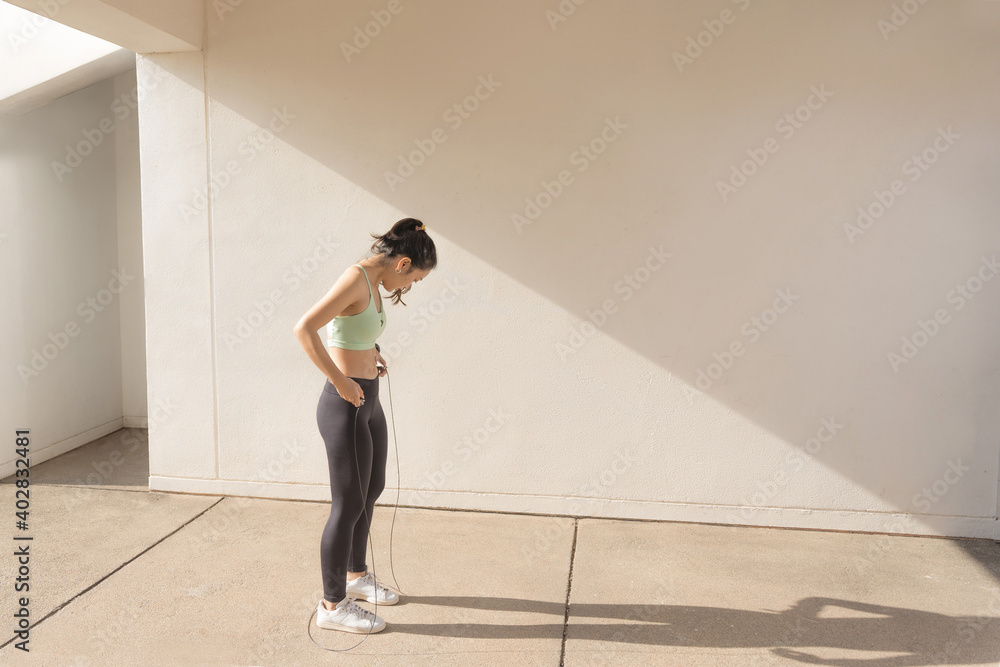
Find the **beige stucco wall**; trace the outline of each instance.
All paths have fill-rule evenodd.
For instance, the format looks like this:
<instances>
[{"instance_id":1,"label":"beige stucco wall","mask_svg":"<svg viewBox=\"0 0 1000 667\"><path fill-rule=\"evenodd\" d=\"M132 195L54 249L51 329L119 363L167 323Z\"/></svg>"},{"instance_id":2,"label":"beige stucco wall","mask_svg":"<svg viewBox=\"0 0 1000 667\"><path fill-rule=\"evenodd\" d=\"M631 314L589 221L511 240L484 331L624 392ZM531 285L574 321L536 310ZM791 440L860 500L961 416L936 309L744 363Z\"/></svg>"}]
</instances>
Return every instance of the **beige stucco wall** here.
<instances>
[{"instance_id":1,"label":"beige stucco wall","mask_svg":"<svg viewBox=\"0 0 1000 667\"><path fill-rule=\"evenodd\" d=\"M386 334L403 504L515 511L976 536L996 536L1000 381L996 336L1000 307L997 177L1000 173L1000 4L974 0L894 4L867 1L686 2L390 3L348 7L299 2L210 6L203 52L141 56L138 76L158 79L141 97L144 241L150 405L159 397L177 408L150 429L150 488L187 492L328 499L326 459L314 414L323 378L291 334L295 322L395 219L421 217L438 243L441 266L410 293L407 307L389 307ZM390 445L388 488L379 502L394 501L396 459Z\"/></svg>"},{"instance_id":2,"label":"beige stucco wall","mask_svg":"<svg viewBox=\"0 0 1000 667\"><path fill-rule=\"evenodd\" d=\"M121 428L147 426L141 216L136 83L134 70L73 92L18 116L0 117L0 200L5 204L0 224L0 281L3 285L0 357L7 372L0 381L0 424L10 437L0 453L0 477L15 473L15 429L30 430L30 461L33 466ZM107 479L113 466L106 461L94 461L87 484ZM136 454L122 451L123 459Z\"/></svg>"}]
</instances>

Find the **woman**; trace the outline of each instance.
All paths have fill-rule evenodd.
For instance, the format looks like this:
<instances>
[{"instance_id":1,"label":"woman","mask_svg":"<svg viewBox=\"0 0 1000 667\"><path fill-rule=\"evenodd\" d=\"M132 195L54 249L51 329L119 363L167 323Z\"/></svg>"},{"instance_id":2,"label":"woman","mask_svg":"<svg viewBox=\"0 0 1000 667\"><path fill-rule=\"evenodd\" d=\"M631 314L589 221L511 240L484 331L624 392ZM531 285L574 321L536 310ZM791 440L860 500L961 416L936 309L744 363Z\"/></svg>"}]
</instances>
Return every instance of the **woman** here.
<instances>
[{"instance_id":1,"label":"woman","mask_svg":"<svg viewBox=\"0 0 1000 667\"><path fill-rule=\"evenodd\" d=\"M353 597L387 606L398 602L398 594L380 585L366 568L366 549L374 503L384 489L387 448L387 426L379 398L379 379L387 370L375 339L384 331L386 318L378 285L391 292L393 303L402 303L401 296L430 272L437 264L435 245L418 219L403 218L375 241L371 248L373 255L344 271L331 290L300 319L294 333L312 361L328 377L317 405L317 422L326 447L332 495L331 511L321 538L321 563L324 597L317 609L317 626L356 633L378 632L386 626L381 618L354 603ZM317 332L332 320L332 347L328 350Z\"/></svg>"}]
</instances>

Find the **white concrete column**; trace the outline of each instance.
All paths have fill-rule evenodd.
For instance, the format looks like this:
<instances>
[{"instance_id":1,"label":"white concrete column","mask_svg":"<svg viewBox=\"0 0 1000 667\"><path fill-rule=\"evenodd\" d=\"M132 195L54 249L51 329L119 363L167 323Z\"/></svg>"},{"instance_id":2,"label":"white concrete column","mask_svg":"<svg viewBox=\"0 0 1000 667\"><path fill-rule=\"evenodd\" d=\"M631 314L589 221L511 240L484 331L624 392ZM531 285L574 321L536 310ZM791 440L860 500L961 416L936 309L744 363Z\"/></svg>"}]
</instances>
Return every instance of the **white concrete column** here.
<instances>
[{"instance_id":1,"label":"white concrete column","mask_svg":"<svg viewBox=\"0 0 1000 667\"><path fill-rule=\"evenodd\" d=\"M217 477L216 426L214 376L210 208L197 194L204 194L207 182L206 120L202 52L137 56L143 246L146 324L150 490L170 490L169 477L210 479Z\"/></svg>"},{"instance_id":2,"label":"white concrete column","mask_svg":"<svg viewBox=\"0 0 1000 667\"><path fill-rule=\"evenodd\" d=\"M121 338L123 419L124 426L147 427L144 296L142 257L140 178L137 95L138 85L134 70L115 77L115 95L114 102L117 202L118 265L130 277L129 289L122 292L119 305Z\"/></svg>"}]
</instances>

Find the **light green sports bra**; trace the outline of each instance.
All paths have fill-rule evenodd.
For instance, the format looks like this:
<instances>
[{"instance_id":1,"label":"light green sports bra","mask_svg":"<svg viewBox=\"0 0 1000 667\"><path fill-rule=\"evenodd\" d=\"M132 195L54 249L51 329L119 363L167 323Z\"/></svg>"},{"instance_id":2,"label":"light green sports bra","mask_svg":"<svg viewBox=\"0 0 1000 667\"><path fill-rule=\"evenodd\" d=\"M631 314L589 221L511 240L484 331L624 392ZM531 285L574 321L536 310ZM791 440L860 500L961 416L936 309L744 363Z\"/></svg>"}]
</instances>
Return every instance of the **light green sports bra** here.
<instances>
[{"instance_id":1,"label":"light green sports bra","mask_svg":"<svg viewBox=\"0 0 1000 667\"><path fill-rule=\"evenodd\" d=\"M354 264L362 269L369 288L370 300L365 310L354 315L346 316L336 316L331 323L331 337L330 344L340 348L356 350L369 349L373 348L376 340L385 329L384 300L382 312L376 310L374 295L364 267L359 264Z\"/></svg>"}]
</instances>

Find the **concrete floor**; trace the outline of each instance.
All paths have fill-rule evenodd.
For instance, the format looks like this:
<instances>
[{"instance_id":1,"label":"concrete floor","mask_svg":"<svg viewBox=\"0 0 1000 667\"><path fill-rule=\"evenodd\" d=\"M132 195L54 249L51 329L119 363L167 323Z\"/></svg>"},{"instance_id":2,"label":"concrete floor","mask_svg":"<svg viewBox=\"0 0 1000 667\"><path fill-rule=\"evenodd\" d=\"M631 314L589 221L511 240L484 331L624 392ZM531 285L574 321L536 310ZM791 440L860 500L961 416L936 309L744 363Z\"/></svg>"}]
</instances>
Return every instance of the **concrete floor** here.
<instances>
[{"instance_id":1,"label":"concrete floor","mask_svg":"<svg viewBox=\"0 0 1000 667\"><path fill-rule=\"evenodd\" d=\"M397 509L389 566L391 506L375 508L373 570L385 584L401 586L402 601L378 611L389 625L349 652L324 652L307 635L326 648L346 650L364 637L318 628L310 617L322 596L318 544L329 504L148 492L146 435L141 429L124 429L31 469L30 559L32 628L29 654L16 649L12 638L0 647L0 665L306 665L347 663L373 665L672 665L687 667L820 664L844 666L997 665L1000 657L1000 545L994 542L674 523L588 519L407 508ZM15 560L10 554L0 572L4 618L13 632ZM0 484L4 507L14 507L13 477ZM391 503L396 493L388 488L382 498Z\"/></svg>"}]
</instances>

